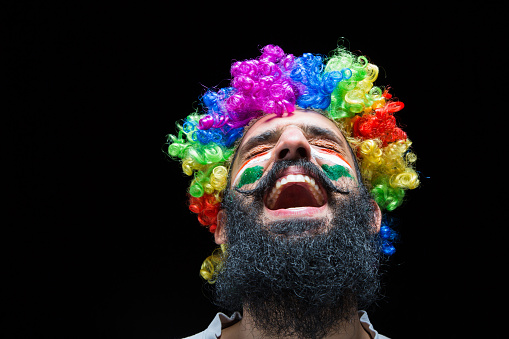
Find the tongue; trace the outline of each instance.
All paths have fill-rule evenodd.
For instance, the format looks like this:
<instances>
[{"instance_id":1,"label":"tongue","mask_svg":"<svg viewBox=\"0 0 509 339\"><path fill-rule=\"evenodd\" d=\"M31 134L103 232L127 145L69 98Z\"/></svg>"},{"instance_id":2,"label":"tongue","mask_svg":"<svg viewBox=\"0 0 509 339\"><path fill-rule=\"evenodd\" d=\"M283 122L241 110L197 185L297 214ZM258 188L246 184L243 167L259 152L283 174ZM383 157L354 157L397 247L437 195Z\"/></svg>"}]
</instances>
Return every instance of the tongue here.
<instances>
[{"instance_id":1,"label":"tongue","mask_svg":"<svg viewBox=\"0 0 509 339\"><path fill-rule=\"evenodd\" d=\"M275 204L274 205L274 209L283 209L295 207L302 207L306 206L313 207L318 207L320 206L316 200L311 192L304 186L297 184L291 185L286 185L280 194Z\"/></svg>"}]
</instances>

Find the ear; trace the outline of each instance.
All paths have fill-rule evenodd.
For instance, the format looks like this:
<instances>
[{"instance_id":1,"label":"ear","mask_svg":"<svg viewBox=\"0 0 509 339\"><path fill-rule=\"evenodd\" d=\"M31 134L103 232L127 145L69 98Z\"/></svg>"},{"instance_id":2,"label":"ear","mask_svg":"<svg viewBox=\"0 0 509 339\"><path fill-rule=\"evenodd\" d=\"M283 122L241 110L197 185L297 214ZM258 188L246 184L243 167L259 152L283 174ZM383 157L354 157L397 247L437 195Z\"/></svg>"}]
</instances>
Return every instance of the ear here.
<instances>
[{"instance_id":1,"label":"ear","mask_svg":"<svg viewBox=\"0 0 509 339\"><path fill-rule=\"evenodd\" d=\"M215 232L214 231L214 236L216 244L220 245L225 243L226 241L225 231L224 229L226 222L226 216L225 212L222 209L218 212L217 217L217 226Z\"/></svg>"},{"instance_id":2,"label":"ear","mask_svg":"<svg viewBox=\"0 0 509 339\"><path fill-rule=\"evenodd\" d=\"M374 206L374 223L373 228L375 232L375 233L379 233L380 231L382 219L382 216L380 208L378 204L373 200L372 199L372 203Z\"/></svg>"}]
</instances>

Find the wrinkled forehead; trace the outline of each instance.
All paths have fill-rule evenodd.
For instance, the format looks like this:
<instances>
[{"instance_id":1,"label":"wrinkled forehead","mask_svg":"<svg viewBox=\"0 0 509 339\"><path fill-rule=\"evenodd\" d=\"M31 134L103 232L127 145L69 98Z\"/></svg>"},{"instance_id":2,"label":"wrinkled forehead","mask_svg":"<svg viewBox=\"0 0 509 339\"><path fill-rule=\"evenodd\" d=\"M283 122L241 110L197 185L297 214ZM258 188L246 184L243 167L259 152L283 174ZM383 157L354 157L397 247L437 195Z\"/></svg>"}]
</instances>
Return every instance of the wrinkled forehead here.
<instances>
[{"instance_id":1,"label":"wrinkled forehead","mask_svg":"<svg viewBox=\"0 0 509 339\"><path fill-rule=\"evenodd\" d=\"M259 119L247 130L239 147L239 148L243 146L243 144L253 136L268 130L274 130L292 125L299 126L304 126L309 125L326 128L335 131L338 135L342 135L338 128L331 120L320 113L312 110L298 109L291 113L286 113L281 116L274 114L268 114Z\"/></svg>"}]
</instances>

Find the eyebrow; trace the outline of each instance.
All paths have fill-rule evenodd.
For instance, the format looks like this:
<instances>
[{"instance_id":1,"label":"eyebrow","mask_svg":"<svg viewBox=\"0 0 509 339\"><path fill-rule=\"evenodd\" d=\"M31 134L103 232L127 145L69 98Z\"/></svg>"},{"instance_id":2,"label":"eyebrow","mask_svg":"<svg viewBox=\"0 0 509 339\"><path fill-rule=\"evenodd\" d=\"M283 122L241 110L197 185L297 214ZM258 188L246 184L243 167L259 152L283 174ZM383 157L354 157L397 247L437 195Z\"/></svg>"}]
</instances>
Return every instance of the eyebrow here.
<instances>
[{"instance_id":1,"label":"eyebrow","mask_svg":"<svg viewBox=\"0 0 509 339\"><path fill-rule=\"evenodd\" d=\"M326 128L321 127L313 125L303 125L299 126L304 132L307 137L323 137L330 140L335 142L341 146L344 146L344 142L332 129Z\"/></svg>"},{"instance_id":2,"label":"eyebrow","mask_svg":"<svg viewBox=\"0 0 509 339\"><path fill-rule=\"evenodd\" d=\"M240 153L242 154L251 149L257 146L262 144L275 143L279 138L282 132L282 127L277 129L271 129L254 136L247 140L241 148Z\"/></svg>"},{"instance_id":3,"label":"eyebrow","mask_svg":"<svg viewBox=\"0 0 509 339\"><path fill-rule=\"evenodd\" d=\"M283 132L286 126L280 126L280 127L268 130L252 137L242 146L240 150L240 155L251 149L259 145L266 144L271 144L276 143L279 138ZM315 125L300 124L295 126L299 127L304 133L307 138L314 137L320 137L328 139L334 142L343 147L344 147L344 142L333 130Z\"/></svg>"}]
</instances>

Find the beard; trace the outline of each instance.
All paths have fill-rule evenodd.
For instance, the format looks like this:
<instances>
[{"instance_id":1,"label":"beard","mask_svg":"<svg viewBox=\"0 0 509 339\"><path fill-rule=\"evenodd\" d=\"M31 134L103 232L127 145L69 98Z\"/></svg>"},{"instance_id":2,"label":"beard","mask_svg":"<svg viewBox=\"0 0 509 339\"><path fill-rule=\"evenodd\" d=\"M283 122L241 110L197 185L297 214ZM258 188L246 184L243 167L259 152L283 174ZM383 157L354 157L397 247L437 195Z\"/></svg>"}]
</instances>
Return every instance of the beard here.
<instances>
[{"instance_id":1,"label":"beard","mask_svg":"<svg viewBox=\"0 0 509 339\"><path fill-rule=\"evenodd\" d=\"M226 191L222 202L226 217L227 253L222 267L217 276L215 291L215 303L230 311L247 310L256 327L263 330L266 336L279 336L294 335L307 338L320 338L341 329L341 323L356 316L356 309L367 307L377 299L379 288L379 277L380 255L378 237L374 230L374 205L366 189L362 185L355 189L341 193L328 191L328 201L333 217L324 219L294 219L268 223L262 220L263 200L253 195L242 195L230 190Z\"/></svg>"}]
</instances>

